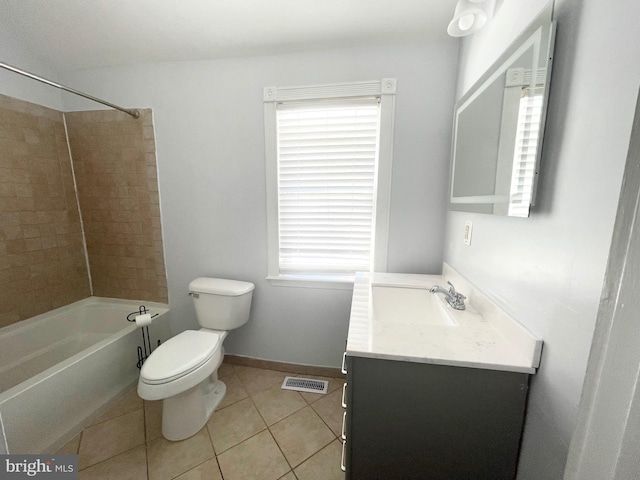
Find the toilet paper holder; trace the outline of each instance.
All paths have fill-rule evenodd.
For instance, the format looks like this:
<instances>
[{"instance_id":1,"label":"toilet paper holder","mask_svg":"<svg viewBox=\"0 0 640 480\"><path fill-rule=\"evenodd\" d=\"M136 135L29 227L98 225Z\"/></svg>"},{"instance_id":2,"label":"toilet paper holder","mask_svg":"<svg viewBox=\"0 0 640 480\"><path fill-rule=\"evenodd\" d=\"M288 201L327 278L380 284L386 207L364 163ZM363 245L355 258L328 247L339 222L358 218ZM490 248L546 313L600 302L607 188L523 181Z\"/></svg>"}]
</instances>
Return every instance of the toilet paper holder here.
<instances>
[{"instance_id":1,"label":"toilet paper holder","mask_svg":"<svg viewBox=\"0 0 640 480\"><path fill-rule=\"evenodd\" d=\"M143 346L137 346L137 354L138 360L136 365L139 370L150 355L151 355L152 351L150 337L147 325L141 327L142 332ZM127 321L134 323L136 322L136 317L150 313L146 306L141 305L138 310L127 315ZM151 315L152 319L159 315L158 313ZM156 346L160 346L161 342L159 339Z\"/></svg>"}]
</instances>

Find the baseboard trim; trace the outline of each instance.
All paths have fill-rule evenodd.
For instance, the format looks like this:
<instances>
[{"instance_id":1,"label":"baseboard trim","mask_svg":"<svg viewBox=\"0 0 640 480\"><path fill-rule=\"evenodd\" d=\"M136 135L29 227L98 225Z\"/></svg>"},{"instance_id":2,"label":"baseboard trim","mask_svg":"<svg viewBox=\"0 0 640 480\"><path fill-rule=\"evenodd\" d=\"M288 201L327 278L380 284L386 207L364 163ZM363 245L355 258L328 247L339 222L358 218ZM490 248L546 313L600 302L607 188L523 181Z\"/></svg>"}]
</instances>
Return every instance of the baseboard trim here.
<instances>
[{"instance_id":1,"label":"baseboard trim","mask_svg":"<svg viewBox=\"0 0 640 480\"><path fill-rule=\"evenodd\" d=\"M225 354L224 362L234 365L258 368L267 369L301 375L343 378L344 376L339 368L326 367L305 365L265 360L242 356Z\"/></svg>"}]
</instances>

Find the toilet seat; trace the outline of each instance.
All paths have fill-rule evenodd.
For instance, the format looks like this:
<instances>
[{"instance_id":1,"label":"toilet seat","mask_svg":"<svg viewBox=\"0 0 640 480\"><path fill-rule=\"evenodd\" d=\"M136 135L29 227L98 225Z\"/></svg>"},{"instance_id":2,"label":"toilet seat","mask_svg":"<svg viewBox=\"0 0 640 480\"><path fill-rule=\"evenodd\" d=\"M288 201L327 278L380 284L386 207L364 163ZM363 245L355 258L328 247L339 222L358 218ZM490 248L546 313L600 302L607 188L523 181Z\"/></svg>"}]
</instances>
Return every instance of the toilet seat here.
<instances>
[{"instance_id":1,"label":"toilet seat","mask_svg":"<svg viewBox=\"0 0 640 480\"><path fill-rule=\"evenodd\" d=\"M167 383L175 380L192 372L200 367L212 358L219 347L220 335L214 331L192 330L187 330L173 337L156 349L156 354L149 357L141 369L140 378L145 383L154 385Z\"/></svg>"},{"instance_id":2,"label":"toilet seat","mask_svg":"<svg viewBox=\"0 0 640 480\"><path fill-rule=\"evenodd\" d=\"M223 355L221 346L225 333L203 329L201 330L187 330L172 338L158 347L142 366L138 383L138 395L145 400L162 400L182 393L196 386L216 371L222 360Z\"/></svg>"}]
</instances>

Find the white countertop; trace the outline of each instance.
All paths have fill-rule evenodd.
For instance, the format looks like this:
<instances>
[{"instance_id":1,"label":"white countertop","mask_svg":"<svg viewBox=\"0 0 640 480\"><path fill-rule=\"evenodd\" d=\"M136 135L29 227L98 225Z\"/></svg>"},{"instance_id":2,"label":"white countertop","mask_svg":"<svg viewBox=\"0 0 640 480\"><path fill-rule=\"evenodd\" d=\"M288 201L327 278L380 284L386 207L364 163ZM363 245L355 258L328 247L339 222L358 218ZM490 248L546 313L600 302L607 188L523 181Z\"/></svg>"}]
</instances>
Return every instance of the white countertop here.
<instances>
[{"instance_id":1,"label":"white countertop","mask_svg":"<svg viewBox=\"0 0 640 480\"><path fill-rule=\"evenodd\" d=\"M525 328L489 301L475 288L445 264L444 275L428 275L381 273L357 273L355 281L346 351L347 355L383 359L529 373L535 373L540 361L542 342ZM467 296L465 311L454 310L446 304L443 295L437 294L437 300L447 309L447 313L455 323L455 326L434 325L423 322L400 322L386 325L373 315L372 284L399 285L427 289L434 285L447 286L447 280L451 280L457 290Z\"/></svg>"}]
</instances>

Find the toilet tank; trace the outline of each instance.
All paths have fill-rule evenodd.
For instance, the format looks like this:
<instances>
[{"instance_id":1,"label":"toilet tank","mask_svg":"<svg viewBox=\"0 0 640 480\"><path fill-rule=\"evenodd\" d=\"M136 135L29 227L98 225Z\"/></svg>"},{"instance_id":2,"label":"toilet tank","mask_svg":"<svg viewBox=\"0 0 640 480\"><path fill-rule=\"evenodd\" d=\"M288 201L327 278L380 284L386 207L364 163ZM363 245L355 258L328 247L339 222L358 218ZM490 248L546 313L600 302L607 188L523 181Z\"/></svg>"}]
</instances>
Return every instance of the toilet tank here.
<instances>
[{"instance_id":1,"label":"toilet tank","mask_svg":"<svg viewBox=\"0 0 640 480\"><path fill-rule=\"evenodd\" d=\"M248 322L254 284L249 282L215 278L201 277L192 281L189 285L189 290L194 302L197 319L201 327L216 330L231 330L239 327Z\"/></svg>"}]
</instances>

